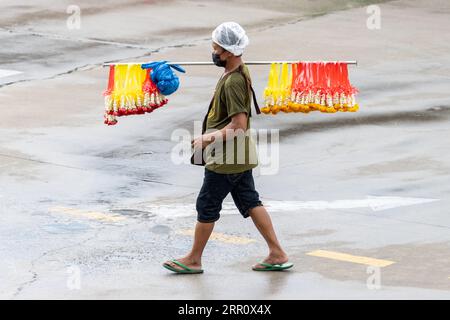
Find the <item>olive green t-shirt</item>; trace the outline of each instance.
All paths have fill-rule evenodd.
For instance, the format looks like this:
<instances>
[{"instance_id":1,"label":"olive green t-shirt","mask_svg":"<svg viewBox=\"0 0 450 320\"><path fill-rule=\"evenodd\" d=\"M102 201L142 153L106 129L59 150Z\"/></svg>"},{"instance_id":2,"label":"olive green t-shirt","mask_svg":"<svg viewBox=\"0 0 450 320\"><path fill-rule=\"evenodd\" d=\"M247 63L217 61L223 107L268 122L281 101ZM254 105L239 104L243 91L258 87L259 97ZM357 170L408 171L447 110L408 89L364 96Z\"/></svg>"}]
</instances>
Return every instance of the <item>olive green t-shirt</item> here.
<instances>
[{"instance_id":1,"label":"olive green t-shirt","mask_svg":"<svg viewBox=\"0 0 450 320\"><path fill-rule=\"evenodd\" d=\"M208 146L205 159L207 169L219 173L229 174L234 173L239 173L256 167L258 163L255 140L250 133L250 117L251 99L248 87L245 78L237 69L219 80L216 86L213 103L207 117L206 130L207 133L223 128L231 122L232 116L242 112L247 113L247 132L241 132L241 135L227 141L216 141ZM243 71L250 80L248 67L243 64Z\"/></svg>"}]
</instances>

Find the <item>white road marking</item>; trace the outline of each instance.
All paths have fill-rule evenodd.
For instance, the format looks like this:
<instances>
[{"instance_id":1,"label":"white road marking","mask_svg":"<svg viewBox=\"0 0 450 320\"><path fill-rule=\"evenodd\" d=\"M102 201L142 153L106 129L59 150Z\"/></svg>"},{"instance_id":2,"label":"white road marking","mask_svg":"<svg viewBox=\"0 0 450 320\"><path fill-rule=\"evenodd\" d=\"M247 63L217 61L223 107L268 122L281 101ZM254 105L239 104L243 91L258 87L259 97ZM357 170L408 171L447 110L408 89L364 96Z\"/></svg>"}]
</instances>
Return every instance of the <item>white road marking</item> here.
<instances>
[{"instance_id":1,"label":"white road marking","mask_svg":"<svg viewBox=\"0 0 450 320\"><path fill-rule=\"evenodd\" d=\"M4 69L0 69L0 78L7 77L19 74L23 73L20 71Z\"/></svg>"},{"instance_id":2,"label":"white road marking","mask_svg":"<svg viewBox=\"0 0 450 320\"><path fill-rule=\"evenodd\" d=\"M307 209L316 210L339 209L349 209L370 207L374 211L378 211L390 209L398 207L407 206L439 201L439 199L418 198L402 197L376 196L367 196L366 199L346 200L318 201L270 201L264 202L265 205L275 210L290 210Z\"/></svg>"},{"instance_id":3,"label":"white road marking","mask_svg":"<svg viewBox=\"0 0 450 320\"><path fill-rule=\"evenodd\" d=\"M270 211L294 211L303 209L312 210L347 209L370 208L374 211L378 211L390 209L398 207L415 205L439 201L439 199L401 197L378 196L368 196L364 199L357 199L322 201L288 201L272 200L262 201L265 207ZM195 205L194 200L192 204L180 203L172 203L168 204L154 203L147 203L141 209L151 212L161 217L175 218L180 217L186 217L196 215ZM221 215L234 214L239 214L233 202L227 201L223 202Z\"/></svg>"}]
</instances>

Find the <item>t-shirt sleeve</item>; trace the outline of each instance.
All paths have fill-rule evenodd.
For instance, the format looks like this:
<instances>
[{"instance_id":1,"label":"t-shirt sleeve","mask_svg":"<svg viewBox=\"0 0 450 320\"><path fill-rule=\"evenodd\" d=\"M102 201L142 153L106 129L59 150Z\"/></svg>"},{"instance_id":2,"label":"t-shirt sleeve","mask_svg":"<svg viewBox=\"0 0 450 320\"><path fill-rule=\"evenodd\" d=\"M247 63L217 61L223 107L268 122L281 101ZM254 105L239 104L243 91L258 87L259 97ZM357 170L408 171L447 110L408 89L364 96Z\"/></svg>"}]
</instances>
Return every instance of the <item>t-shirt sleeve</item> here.
<instances>
[{"instance_id":1,"label":"t-shirt sleeve","mask_svg":"<svg viewBox=\"0 0 450 320\"><path fill-rule=\"evenodd\" d=\"M247 85L244 78L239 75L237 75L228 79L227 80L224 87L228 117L232 117L234 115L238 113L245 112L248 117L249 113L248 96Z\"/></svg>"}]
</instances>

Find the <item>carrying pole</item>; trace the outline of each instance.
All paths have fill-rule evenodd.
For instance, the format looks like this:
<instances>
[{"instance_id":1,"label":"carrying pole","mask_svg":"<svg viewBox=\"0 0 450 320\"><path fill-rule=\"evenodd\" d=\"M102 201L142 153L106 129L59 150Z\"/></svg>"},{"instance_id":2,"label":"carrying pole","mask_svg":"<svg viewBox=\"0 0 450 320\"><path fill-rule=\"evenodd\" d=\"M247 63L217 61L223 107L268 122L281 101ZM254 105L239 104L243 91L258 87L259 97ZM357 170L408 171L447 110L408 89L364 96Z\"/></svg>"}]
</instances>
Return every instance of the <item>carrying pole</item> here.
<instances>
[{"instance_id":1,"label":"carrying pole","mask_svg":"<svg viewBox=\"0 0 450 320\"><path fill-rule=\"evenodd\" d=\"M298 61L244 61L244 64L249 65L269 65L273 63L285 63L292 64L300 62L307 62L312 63L312 62L335 63L345 63L349 65L357 65L357 61L302 61L296 60ZM183 66L191 66L206 65L213 65L213 61L196 61L198 62L190 61L185 61L175 62L177 61L172 62L168 61L167 64L175 64ZM141 64L145 64L150 62L129 62L127 63L119 62L117 63L104 63L103 66L104 67L112 65L120 65Z\"/></svg>"}]
</instances>

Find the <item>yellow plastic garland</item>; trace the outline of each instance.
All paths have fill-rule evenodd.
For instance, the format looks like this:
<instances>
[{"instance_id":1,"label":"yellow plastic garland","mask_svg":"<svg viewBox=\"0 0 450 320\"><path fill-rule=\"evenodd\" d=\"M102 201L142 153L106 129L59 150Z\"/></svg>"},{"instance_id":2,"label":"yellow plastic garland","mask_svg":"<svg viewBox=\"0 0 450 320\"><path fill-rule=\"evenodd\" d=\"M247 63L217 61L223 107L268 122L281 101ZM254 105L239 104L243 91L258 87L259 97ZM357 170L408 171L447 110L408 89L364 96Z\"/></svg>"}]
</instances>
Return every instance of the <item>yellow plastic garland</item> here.
<instances>
[{"instance_id":1,"label":"yellow plastic garland","mask_svg":"<svg viewBox=\"0 0 450 320\"><path fill-rule=\"evenodd\" d=\"M267 114L269 113L276 114L281 111L286 112L291 112L290 101L290 94L291 90L292 76L289 72L289 65L286 63L281 64L272 62L268 80L268 84L264 91L264 99L265 103L263 108L261 108L261 112ZM281 74L279 73L281 68Z\"/></svg>"}]
</instances>

